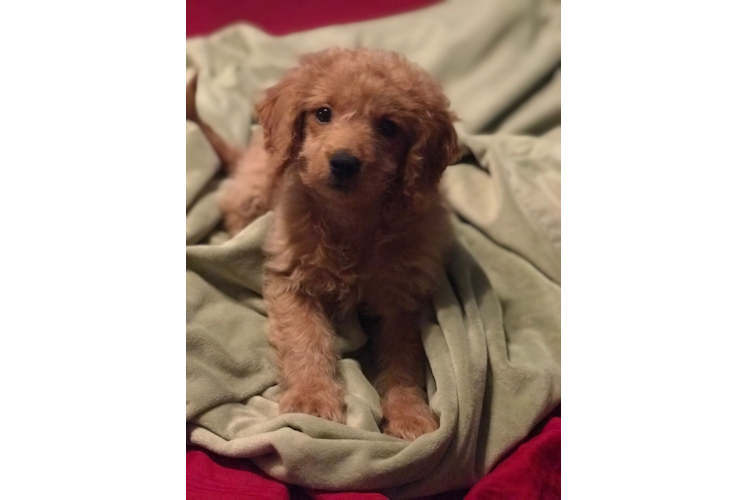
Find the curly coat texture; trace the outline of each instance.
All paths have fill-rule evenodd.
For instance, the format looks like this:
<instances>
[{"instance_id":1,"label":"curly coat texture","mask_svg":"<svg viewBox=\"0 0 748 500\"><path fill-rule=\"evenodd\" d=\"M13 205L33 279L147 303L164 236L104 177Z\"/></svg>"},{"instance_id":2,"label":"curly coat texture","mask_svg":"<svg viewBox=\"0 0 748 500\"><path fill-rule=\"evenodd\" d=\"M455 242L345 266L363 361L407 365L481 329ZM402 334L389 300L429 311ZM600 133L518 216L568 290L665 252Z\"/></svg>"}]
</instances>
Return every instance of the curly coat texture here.
<instances>
[{"instance_id":1,"label":"curly coat texture","mask_svg":"<svg viewBox=\"0 0 748 500\"><path fill-rule=\"evenodd\" d=\"M456 160L460 151L448 99L425 71L398 54L366 49L332 49L302 57L299 66L287 73L256 107L264 133L264 149L259 134L231 169L231 180L220 202L227 230L234 235L262 213L272 209L276 215L266 242L267 261L264 293L283 391L279 401L280 413L301 412L343 423L345 419L343 388L335 370L338 362L332 318L358 307L381 318L378 330L373 334L378 370L375 386L382 397L383 431L409 441L439 426L427 403L425 388L425 357L419 333L419 311L432 292L451 236L450 224L437 187L445 166ZM358 158L358 166L340 178L333 166L335 154Z\"/></svg>"}]
</instances>

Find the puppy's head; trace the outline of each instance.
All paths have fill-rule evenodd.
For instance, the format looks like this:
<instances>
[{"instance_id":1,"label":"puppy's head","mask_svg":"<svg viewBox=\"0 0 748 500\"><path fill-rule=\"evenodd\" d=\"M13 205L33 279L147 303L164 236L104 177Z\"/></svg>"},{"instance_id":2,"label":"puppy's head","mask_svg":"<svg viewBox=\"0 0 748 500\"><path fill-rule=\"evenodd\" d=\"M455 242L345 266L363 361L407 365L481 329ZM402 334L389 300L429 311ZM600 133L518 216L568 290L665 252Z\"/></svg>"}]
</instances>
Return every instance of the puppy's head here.
<instances>
[{"instance_id":1,"label":"puppy's head","mask_svg":"<svg viewBox=\"0 0 748 500\"><path fill-rule=\"evenodd\" d=\"M331 49L302 57L300 66L288 72L257 106L259 121L264 127L267 152L284 160L298 160L300 179L306 186L327 199L338 202L375 200L387 191L398 190L413 198L435 189L446 166L457 159L459 147L452 122L456 118L449 110L449 101L427 73L398 54L367 49Z\"/></svg>"}]
</instances>

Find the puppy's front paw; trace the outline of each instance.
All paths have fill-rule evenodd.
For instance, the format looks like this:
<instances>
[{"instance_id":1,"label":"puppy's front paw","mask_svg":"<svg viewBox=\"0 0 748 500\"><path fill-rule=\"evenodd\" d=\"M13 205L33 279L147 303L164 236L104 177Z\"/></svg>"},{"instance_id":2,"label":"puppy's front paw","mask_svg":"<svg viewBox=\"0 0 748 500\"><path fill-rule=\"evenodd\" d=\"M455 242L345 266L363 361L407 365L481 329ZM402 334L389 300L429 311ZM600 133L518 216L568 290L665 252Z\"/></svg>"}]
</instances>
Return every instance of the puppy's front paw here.
<instances>
[{"instance_id":1,"label":"puppy's front paw","mask_svg":"<svg viewBox=\"0 0 748 500\"><path fill-rule=\"evenodd\" d=\"M419 398L398 397L400 398L389 398L383 405L383 414L384 420L383 431L387 434L409 441L413 441L418 437L424 434L438 430L439 425L436 418L427 403Z\"/></svg>"},{"instance_id":2,"label":"puppy's front paw","mask_svg":"<svg viewBox=\"0 0 748 500\"><path fill-rule=\"evenodd\" d=\"M336 383L332 383L327 386L322 388L318 387L295 387L289 389L281 395L279 402L279 409L280 413L302 413L311 415L335 422L341 423L345 423L345 406L343 398L343 391Z\"/></svg>"}]
</instances>

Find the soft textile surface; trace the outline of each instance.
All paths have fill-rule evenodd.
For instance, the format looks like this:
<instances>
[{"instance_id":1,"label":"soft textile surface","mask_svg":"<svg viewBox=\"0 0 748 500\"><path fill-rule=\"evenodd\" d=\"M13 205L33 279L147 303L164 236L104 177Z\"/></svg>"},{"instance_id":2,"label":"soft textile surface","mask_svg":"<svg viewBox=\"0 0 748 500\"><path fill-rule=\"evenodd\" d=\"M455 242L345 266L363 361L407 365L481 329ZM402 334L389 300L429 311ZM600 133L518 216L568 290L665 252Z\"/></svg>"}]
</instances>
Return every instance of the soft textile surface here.
<instances>
[{"instance_id":1,"label":"soft textile surface","mask_svg":"<svg viewBox=\"0 0 748 500\"><path fill-rule=\"evenodd\" d=\"M499 464L493 471L470 490L464 500L560 500L561 493L561 418L554 415L542 428L539 434L522 443L510 456Z\"/></svg>"},{"instance_id":2,"label":"soft textile surface","mask_svg":"<svg viewBox=\"0 0 748 500\"><path fill-rule=\"evenodd\" d=\"M451 491L428 499L432 500L495 500L557 500L561 498L560 491L561 470L560 451L561 418L553 416L541 424L537 431L522 443L489 474L480 481L468 492L464 490ZM288 487L268 478L245 460L223 457L200 449L192 448L187 451L186 463L187 475L186 500L248 500L252 499L285 500L292 498L311 498L315 500L383 500L387 498L377 493L346 492L330 493Z\"/></svg>"},{"instance_id":3,"label":"soft textile surface","mask_svg":"<svg viewBox=\"0 0 748 500\"><path fill-rule=\"evenodd\" d=\"M197 106L204 119L219 133L234 143L245 143L251 132L250 111L259 94L295 63L299 54L331 46L368 46L400 51L432 73L442 84L462 122L458 126L467 157L446 171L442 186L453 210L457 240L429 308L424 311L421 331L429 364L429 403L440 418L440 429L409 443L379 433L381 410L377 394L363 374L356 355L367 348L365 334L354 314L336 326L343 356L338 368L346 384L347 426L304 415L278 415L276 377L262 296L262 243L273 214L262 217L230 241L217 226L217 159L195 124L187 122L187 403L188 441L225 456L247 458L268 475L285 482L322 490L378 490L391 497L415 497L472 486L560 402L560 127L560 5L555 1L452 1L397 17L273 38L249 26L235 26L207 38L187 40L188 79L199 68Z\"/></svg>"}]
</instances>

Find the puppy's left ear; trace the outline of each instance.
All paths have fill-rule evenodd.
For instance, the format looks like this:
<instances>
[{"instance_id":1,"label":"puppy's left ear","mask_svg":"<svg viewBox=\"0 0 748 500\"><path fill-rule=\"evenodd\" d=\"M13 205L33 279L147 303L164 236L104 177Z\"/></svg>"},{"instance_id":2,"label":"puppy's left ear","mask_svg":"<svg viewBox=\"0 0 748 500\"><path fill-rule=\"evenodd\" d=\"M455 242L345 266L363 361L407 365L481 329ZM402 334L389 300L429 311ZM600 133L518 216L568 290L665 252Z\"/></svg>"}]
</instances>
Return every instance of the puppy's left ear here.
<instances>
[{"instance_id":1,"label":"puppy's left ear","mask_svg":"<svg viewBox=\"0 0 748 500\"><path fill-rule=\"evenodd\" d=\"M404 172L404 180L406 193L412 197L417 197L419 193L437 188L442 175L447 166L459 160L461 154L461 150L453 123L457 120L457 116L446 108L425 113L420 122L420 129L419 134L410 150Z\"/></svg>"}]
</instances>

